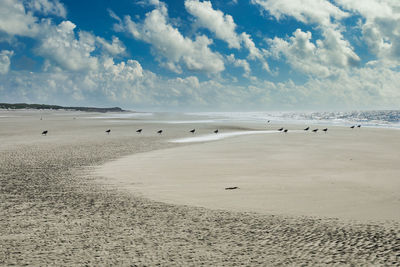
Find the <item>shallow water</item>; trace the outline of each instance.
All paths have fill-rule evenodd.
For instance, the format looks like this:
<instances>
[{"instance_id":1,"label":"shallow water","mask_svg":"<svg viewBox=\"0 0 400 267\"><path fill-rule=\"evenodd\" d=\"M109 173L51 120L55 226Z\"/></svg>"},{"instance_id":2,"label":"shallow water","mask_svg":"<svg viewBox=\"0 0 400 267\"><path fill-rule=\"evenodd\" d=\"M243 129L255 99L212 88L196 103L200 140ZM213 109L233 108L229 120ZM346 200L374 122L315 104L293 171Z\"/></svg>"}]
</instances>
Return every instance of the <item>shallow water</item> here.
<instances>
[{"instance_id":1,"label":"shallow water","mask_svg":"<svg viewBox=\"0 0 400 267\"><path fill-rule=\"evenodd\" d=\"M244 135L265 134L270 134L279 133L284 134L283 132L279 131L235 131L237 132L220 133L216 134L212 134L197 136L178 139L171 140L168 142L177 143L183 143L198 142L202 142L219 140L231 137L241 136ZM294 130L293 130L289 133L295 132L299 133L304 131Z\"/></svg>"}]
</instances>

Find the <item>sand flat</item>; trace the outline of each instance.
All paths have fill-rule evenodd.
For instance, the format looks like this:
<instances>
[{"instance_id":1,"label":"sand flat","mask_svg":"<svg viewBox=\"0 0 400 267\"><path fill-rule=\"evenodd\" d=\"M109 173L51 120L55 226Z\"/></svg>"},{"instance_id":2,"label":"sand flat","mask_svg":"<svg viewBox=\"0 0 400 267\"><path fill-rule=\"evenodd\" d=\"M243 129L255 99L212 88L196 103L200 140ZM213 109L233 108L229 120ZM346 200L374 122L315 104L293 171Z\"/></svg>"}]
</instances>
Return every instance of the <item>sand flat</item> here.
<instances>
[{"instance_id":1,"label":"sand flat","mask_svg":"<svg viewBox=\"0 0 400 267\"><path fill-rule=\"evenodd\" d=\"M156 122L170 118L169 114L149 119L123 118L109 118L103 114L31 111L16 112L0 111L0 240L0 266L158 266L289 266L353 265L358 266L398 266L400 261L399 248L400 225L397 221L373 222L360 222L305 216L282 216L259 212L234 212L228 209L218 210L187 205L178 205L152 200L142 194L100 183L93 170L102 165L135 154L149 155L180 147L195 151L202 145L175 144L168 141L192 136L188 131L196 126L196 135L207 135L218 127L223 132L265 130L265 126L222 123L204 124L164 124ZM214 151L228 156L233 160L238 146L251 135L213 142L223 145L227 141L226 151ZM282 148L275 159L285 158L287 146L278 144L290 144L286 135L276 135L276 147ZM189 159L178 168L191 168ZM372 135L371 144L384 132L378 131L378 135ZM316 137L309 147L320 146ZM331 135L320 135L321 142L326 143L325 139ZM145 128L140 136L134 131L139 128ZM376 162L375 158L364 155L364 159ZM50 130L47 136L40 135L44 129ZM301 129L301 126L287 125L291 129ZM158 129L164 129L163 135L155 134ZM108 136L104 131L110 127L112 131ZM97 116L106 118L93 119L88 117ZM278 125L272 125L270 129L277 129ZM200 173L204 170L194 166ZM243 192L232 190L234 194ZM350 135L345 132L342 138ZM261 165L265 159L259 159Z\"/></svg>"},{"instance_id":2,"label":"sand flat","mask_svg":"<svg viewBox=\"0 0 400 267\"><path fill-rule=\"evenodd\" d=\"M302 132L284 134L252 135L230 138L218 141L173 148L129 156L106 164L96 170L98 176L109 178L103 181L159 201L171 203L237 211L250 211L273 214L317 216L361 220L395 220L400 221L400 152L399 131L395 130L366 128L353 130L334 126L327 134ZM230 186L239 186L237 190L228 191L223 189Z\"/></svg>"}]
</instances>

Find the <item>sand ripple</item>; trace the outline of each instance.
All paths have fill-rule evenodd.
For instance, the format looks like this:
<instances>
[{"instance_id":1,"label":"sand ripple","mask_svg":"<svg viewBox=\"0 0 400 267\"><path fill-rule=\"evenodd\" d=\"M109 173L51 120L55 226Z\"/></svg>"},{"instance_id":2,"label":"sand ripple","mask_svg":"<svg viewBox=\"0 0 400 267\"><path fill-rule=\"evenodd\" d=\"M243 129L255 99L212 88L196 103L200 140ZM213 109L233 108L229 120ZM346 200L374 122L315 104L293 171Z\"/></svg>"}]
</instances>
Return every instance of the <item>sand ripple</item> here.
<instances>
[{"instance_id":1,"label":"sand ripple","mask_svg":"<svg viewBox=\"0 0 400 267\"><path fill-rule=\"evenodd\" d=\"M0 152L0 265L31 265L35 266L54 265L66 266L79 265L198 266L281 265L400 265L400 226L393 223L381 224L360 224L331 220L303 217L294 218L209 210L200 208L169 205L131 196L117 191L94 185L91 180L80 175L84 166L96 165L115 157L168 145L159 143L149 138L143 138L141 142L124 139L95 143L79 143L64 145L21 146L11 150Z\"/></svg>"}]
</instances>

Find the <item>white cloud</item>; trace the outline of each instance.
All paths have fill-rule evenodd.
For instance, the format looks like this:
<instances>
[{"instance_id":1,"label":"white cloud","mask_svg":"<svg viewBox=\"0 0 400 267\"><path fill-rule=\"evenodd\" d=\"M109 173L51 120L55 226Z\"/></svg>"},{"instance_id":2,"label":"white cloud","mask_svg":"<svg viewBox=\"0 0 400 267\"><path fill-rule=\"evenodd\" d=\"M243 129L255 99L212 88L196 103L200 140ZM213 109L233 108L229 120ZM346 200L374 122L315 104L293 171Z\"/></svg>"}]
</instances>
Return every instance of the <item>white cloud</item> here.
<instances>
[{"instance_id":1,"label":"white cloud","mask_svg":"<svg viewBox=\"0 0 400 267\"><path fill-rule=\"evenodd\" d=\"M384 62L397 65L400 63L400 1L394 0L366 0L361 2L357 1L341 0L336 0L335 2L344 8L353 12L360 14L366 20L362 23L361 28L363 39L367 44L371 52Z\"/></svg>"},{"instance_id":2,"label":"white cloud","mask_svg":"<svg viewBox=\"0 0 400 267\"><path fill-rule=\"evenodd\" d=\"M195 22L198 27L203 27L208 29L216 35L216 37L227 42L230 48L240 49L240 39L235 31L236 25L232 17L228 14L224 15L222 11L213 9L211 2L207 1L201 2L197 0L185 0L185 6L187 11L196 18L196 22Z\"/></svg>"},{"instance_id":3,"label":"white cloud","mask_svg":"<svg viewBox=\"0 0 400 267\"><path fill-rule=\"evenodd\" d=\"M11 72L6 76L0 74L0 83L3 89L3 101L13 101L56 102L66 104L88 103L92 105L121 105L129 108L158 110L162 109L207 110L213 110L258 109L262 110L281 109L304 109L377 108L397 108L400 101L400 92L397 88L400 81L400 75L395 71L388 69L381 65L340 72L335 76L328 79L324 78L312 77L304 84L297 84L290 80L285 82L255 81L253 85L245 86L234 85L212 79L201 82L194 76L174 78L170 79L161 77L142 68L139 62L132 60L124 61L117 64L110 58L104 58L100 63L98 69L87 72L51 72L30 74L26 72Z\"/></svg>"},{"instance_id":4,"label":"white cloud","mask_svg":"<svg viewBox=\"0 0 400 267\"><path fill-rule=\"evenodd\" d=\"M44 69L57 68L59 71L64 70L73 71L92 70L98 68L98 57L91 55L97 49L102 52L101 56L106 54L115 56L124 53L126 49L124 45L117 37L113 37L111 43L100 37L97 37L90 33L83 31L75 33L76 25L68 20L63 21L58 25L54 25L51 19L39 19L32 14L32 11L38 11L45 15L52 14L60 16L65 16L66 12L63 5L59 1L37 0L26 2L27 11L22 2L9 0L0 0L0 30L6 33L5 41L10 40L17 40L15 36L26 36L31 37L38 41L38 46L34 48L34 52L45 58Z\"/></svg>"},{"instance_id":5,"label":"white cloud","mask_svg":"<svg viewBox=\"0 0 400 267\"><path fill-rule=\"evenodd\" d=\"M350 15L327 0L299 0L295 1L291 0L281 0L277 1L273 0L251 0L252 3L260 6L272 16L279 20L288 16L294 17L297 20L302 22L306 24L316 24L324 26L332 26L332 20L340 20Z\"/></svg>"},{"instance_id":6,"label":"white cloud","mask_svg":"<svg viewBox=\"0 0 400 267\"><path fill-rule=\"evenodd\" d=\"M208 73L219 73L225 69L221 54L211 51L208 45L212 44L212 40L203 35L197 36L194 41L184 36L175 28L167 22L168 17L166 7L162 6L146 14L146 17L143 23L134 23L129 16L125 16L125 29L135 38L144 41L152 45L153 49L160 55L167 60L167 64L174 67L178 64L183 64L188 70L195 71L200 71Z\"/></svg>"},{"instance_id":7,"label":"white cloud","mask_svg":"<svg viewBox=\"0 0 400 267\"><path fill-rule=\"evenodd\" d=\"M243 76L248 78L250 77L250 73L251 71L249 63L246 60L242 59L236 59L233 53L227 57L228 61L234 65L235 67L239 67L243 68L244 71Z\"/></svg>"},{"instance_id":8,"label":"white cloud","mask_svg":"<svg viewBox=\"0 0 400 267\"><path fill-rule=\"evenodd\" d=\"M13 56L14 52L12 51L7 50L4 50L0 51L0 74L4 74L3 75L8 73L10 66L10 58Z\"/></svg>"},{"instance_id":9,"label":"white cloud","mask_svg":"<svg viewBox=\"0 0 400 267\"><path fill-rule=\"evenodd\" d=\"M98 37L96 37L96 41L101 44L101 45L105 51L114 56L118 55L123 54L125 53L126 49L125 45L120 41L118 37L113 36L112 39L112 43L107 42L104 38Z\"/></svg>"},{"instance_id":10,"label":"white cloud","mask_svg":"<svg viewBox=\"0 0 400 267\"><path fill-rule=\"evenodd\" d=\"M278 57L278 54L283 54L286 58L288 63L296 69L308 74L327 76L334 74L339 68L346 68L357 65L360 59L349 42L343 36L342 31L341 20L349 16L351 13L344 11L327 0L303 0L297 1L283 0L279 1L263 0L252 0L252 3L261 6L261 8L277 19L282 19L288 17L292 17L306 24L316 25L321 31L324 38L311 43L311 32L304 33L299 28L288 41L277 37L268 40L271 46L270 53Z\"/></svg>"},{"instance_id":11,"label":"white cloud","mask_svg":"<svg viewBox=\"0 0 400 267\"><path fill-rule=\"evenodd\" d=\"M67 13L65 8L63 4L62 4L57 0L50 1L48 0L32 0L27 3L27 4L30 9L36 12L39 12L45 15L55 15L60 17L65 18Z\"/></svg>"},{"instance_id":12,"label":"white cloud","mask_svg":"<svg viewBox=\"0 0 400 267\"><path fill-rule=\"evenodd\" d=\"M337 4L343 7L344 9L357 12L369 20L372 20L378 18L387 18L400 19L400 12L399 10L400 6L400 2L396 0L364 0L360 1L352 0L334 0Z\"/></svg>"},{"instance_id":13,"label":"white cloud","mask_svg":"<svg viewBox=\"0 0 400 267\"><path fill-rule=\"evenodd\" d=\"M95 36L86 32L79 32L79 39L76 39L74 30L76 25L69 21L63 21L57 27L50 24L47 25L48 28L41 40L40 46L36 49L38 54L48 59L50 59L61 67L65 69L74 71L96 69L98 66L98 61L96 57L91 56L91 52L95 51Z\"/></svg>"},{"instance_id":14,"label":"white cloud","mask_svg":"<svg viewBox=\"0 0 400 267\"><path fill-rule=\"evenodd\" d=\"M243 42L245 47L247 48L249 52L249 56L247 57L251 60L253 60L257 59L262 63L262 67L267 71L269 72L270 70L269 66L265 58L266 53L267 55L266 51L262 51L256 47L254 43L249 34L248 34L244 32L241 35L242 42Z\"/></svg>"},{"instance_id":15,"label":"white cloud","mask_svg":"<svg viewBox=\"0 0 400 267\"><path fill-rule=\"evenodd\" d=\"M24 5L20 2L13 0L0 0L0 32L4 32L10 36L16 35L32 37L36 35L39 31L39 26L37 23L37 18L33 16L31 11L26 12Z\"/></svg>"},{"instance_id":16,"label":"white cloud","mask_svg":"<svg viewBox=\"0 0 400 267\"><path fill-rule=\"evenodd\" d=\"M282 55L285 57L287 62L295 69L307 74L310 74L325 77L335 74L344 68L347 68L355 65L359 60L358 56L350 49L347 41L343 40L341 34L333 30L324 32L325 38L324 40L317 40L315 44L311 42L312 36L311 32L304 32L300 29L297 29L287 41L277 37L268 40L271 47L270 50L271 55L278 59Z\"/></svg>"},{"instance_id":17,"label":"white cloud","mask_svg":"<svg viewBox=\"0 0 400 267\"><path fill-rule=\"evenodd\" d=\"M239 35L236 32L236 25L232 17L228 14L224 14L222 11L213 9L211 2L207 1L201 2L198 0L185 0L185 6L187 11L196 18L195 26L202 27L207 29L214 33L217 38L223 40L228 43L229 48L233 48L240 49L242 45L248 50L249 54L248 59L253 60L258 60L262 63L262 67L269 72L269 67L265 57L265 52L257 48L250 35L244 32ZM241 62L242 65L249 63Z\"/></svg>"}]
</instances>

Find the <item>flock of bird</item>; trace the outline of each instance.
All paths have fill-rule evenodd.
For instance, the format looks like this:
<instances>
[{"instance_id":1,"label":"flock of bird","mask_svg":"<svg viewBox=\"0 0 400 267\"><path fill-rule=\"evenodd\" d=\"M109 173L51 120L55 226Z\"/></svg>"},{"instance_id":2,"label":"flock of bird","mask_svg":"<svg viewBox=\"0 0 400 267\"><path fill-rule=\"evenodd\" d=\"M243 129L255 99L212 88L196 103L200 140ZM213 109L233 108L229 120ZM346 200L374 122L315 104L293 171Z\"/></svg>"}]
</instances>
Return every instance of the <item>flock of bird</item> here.
<instances>
[{"instance_id":1,"label":"flock of bird","mask_svg":"<svg viewBox=\"0 0 400 267\"><path fill-rule=\"evenodd\" d=\"M286 133L288 132L288 129L286 129L282 127L283 128L279 128L278 131ZM355 127L359 128L362 126L360 125L353 125L349 128L354 129ZM46 130L42 132L42 135L46 136L48 134L48 130ZM139 129L135 131L139 134L142 133L143 129ZM192 129L192 130L188 131L193 134L196 132L196 129ZM157 132L160 136L163 132L163 130L158 130ZM105 131L108 135L109 134L111 133L111 129L109 129ZM325 132L326 134L329 128L325 128L321 130ZM316 128L311 131L315 133L320 129ZM310 127L307 127L302 130L306 131L310 130ZM220 131L217 129L213 131L216 134ZM268 119L268 123L270 122Z\"/></svg>"}]
</instances>

